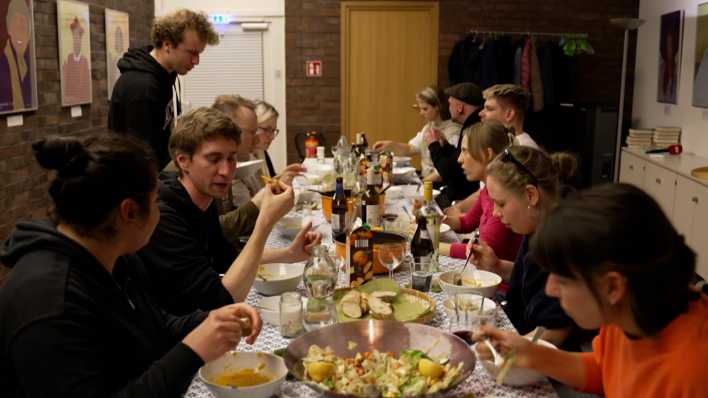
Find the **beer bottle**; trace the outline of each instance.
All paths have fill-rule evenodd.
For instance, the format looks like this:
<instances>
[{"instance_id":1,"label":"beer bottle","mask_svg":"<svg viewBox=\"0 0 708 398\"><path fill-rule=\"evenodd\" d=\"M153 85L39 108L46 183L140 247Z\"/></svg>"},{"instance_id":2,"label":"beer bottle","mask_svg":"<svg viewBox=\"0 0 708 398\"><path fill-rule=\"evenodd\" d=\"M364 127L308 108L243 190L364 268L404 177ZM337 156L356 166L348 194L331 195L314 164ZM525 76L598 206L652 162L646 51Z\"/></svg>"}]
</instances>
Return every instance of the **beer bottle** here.
<instances>
[{"instance_id":1,"label":"beer bottle","mask_svg":"<svg viewBox=\"0 0 708 398\"><path fill-rule=\"evenodd\" d=\"M373 227L381 225L380 218L379 193L378 192L376 182L376 176L374 167L370 167L367 172L367 189L362 199L362 203L365 207L365 219L361 220Z\"/></svg>"},{"instance_id":2,"label":"beer bottle","mask_svg":"<svg viewBox=\"0 0 708 398\"><path fill-rule=\"evenodd\" d=\"M346 237L349 231L351 225L350 220L350 215L347 211L347 199L344 192L343 181L343 177L337 177L336 182L336 188L332 203L332 209L331 224L333 236L336 241L346 242Z\"/></svg>"}]
</instances>

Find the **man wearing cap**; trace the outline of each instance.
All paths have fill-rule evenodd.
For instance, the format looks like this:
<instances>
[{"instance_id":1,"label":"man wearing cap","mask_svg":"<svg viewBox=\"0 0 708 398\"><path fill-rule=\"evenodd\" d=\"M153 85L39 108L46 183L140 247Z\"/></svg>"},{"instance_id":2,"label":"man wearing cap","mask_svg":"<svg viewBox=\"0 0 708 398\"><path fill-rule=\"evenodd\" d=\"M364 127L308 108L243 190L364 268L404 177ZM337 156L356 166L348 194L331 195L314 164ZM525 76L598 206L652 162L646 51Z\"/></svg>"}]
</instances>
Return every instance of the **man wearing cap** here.
<instances>
[{"instance_id":1,"label":"man wearing cap","mask_svg":"<svg viewBox=\"0 0 708 398\"><path fill-rule=\"evenodd\" d=\"M478 86L472 83L460 83L450 87L446 90L451 118L462 125L458 139L456 143L449 143L438 130L429 130L424 137L431 155L432 160L442 180L444 186L446 187L437 199L439 206L445 208L451 205L452 201L458 201L466 198L478 190L479 182L468 182L463 171L457 160L459 156L464 129L480 121L479 112L482 108L483 101L482 94Z\"/></svg>"}]
</instances>

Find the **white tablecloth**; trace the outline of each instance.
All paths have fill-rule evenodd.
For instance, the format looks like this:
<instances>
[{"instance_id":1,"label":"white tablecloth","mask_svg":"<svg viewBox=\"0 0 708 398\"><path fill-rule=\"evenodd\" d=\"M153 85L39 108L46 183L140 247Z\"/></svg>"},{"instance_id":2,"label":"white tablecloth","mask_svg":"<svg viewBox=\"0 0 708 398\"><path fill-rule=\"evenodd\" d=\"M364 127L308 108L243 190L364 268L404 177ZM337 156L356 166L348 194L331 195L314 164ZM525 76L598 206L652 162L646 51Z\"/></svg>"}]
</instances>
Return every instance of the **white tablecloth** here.
<instances>
[{"instance_id":1,"label":"white tablecloth","mask_svg":"<svg viewBox=\"0 0 708 398\"><path fill-rule=\"evenodd\" d=\"M474 372L468 378L453 389L439 396L444 397L464 397L471 393L475 398L490 397L557 397L556 392L548 381L525 387L516 387L498 386L477 360ZM278 328L269 324L265 324L256 342L252 347L242 342L238 347L239 351L271 352L278 349L287 347L290 340L281 336ZM318 397L317 393L302 383L293 381L286 381L281 390L281 397ZM432 293L428 294L437 302L437 310L431 325L447 330L449 324L448 317L442 309L442 302L445 298L444 293ZM213 396L196 376L186 393L185 398L213 398ZM266 247L285 247L291 242L274 229L269 238ZM441 256L440 261L442 270L460 269L465 261ZM332 245L330 224L323 222L317 228L323 235L323 244L329 247ZM499 310L496 315L496 326L506 329L514 329L503 311ZM396 280L403 284L409 282L410 274L406 268L402 268L394 274ZM249 294L246 301L254 306L263 296L252 290ZM395 202L394 207L400 207L407 202L405 198ZM321 213L316 210L311 213L313 218L321 218ZM448 232L451 236L446 236L450 240L454 240L454 232ZM301 282L299 289L305 294L304 286Z\"/></svg>"}]
</instances>

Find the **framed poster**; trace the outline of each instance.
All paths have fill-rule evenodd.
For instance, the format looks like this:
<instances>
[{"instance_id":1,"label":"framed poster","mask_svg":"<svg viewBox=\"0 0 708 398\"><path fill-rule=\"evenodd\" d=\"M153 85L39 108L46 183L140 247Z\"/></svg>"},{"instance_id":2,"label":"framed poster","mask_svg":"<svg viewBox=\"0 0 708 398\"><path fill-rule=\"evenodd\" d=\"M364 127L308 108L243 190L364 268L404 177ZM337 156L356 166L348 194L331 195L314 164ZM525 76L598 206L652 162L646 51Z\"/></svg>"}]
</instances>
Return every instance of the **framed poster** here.
<instances>
[{"instance_id":1,"label":"framed poster","mask_svg":"<svg viewBox=\"0 0 708 398\"><path fill-rule=\"evenodd\" d=\"M120 74L117 66L117 62L129 47L129 14L122 12L106 8L105 13L106 37L107 77L107 96L110 101L112 94L112 89Z\"/></svg>"},{"instance_id":2,"label":"framed poster","mask_svg":"<svg viewBox=\"0 0 708 398\"><path fill-rule=\"evenodd\" d=\"M32 0L0 0L0 114L15 113L36 110L38 106L37 93L35 38Z\"/></svg>"},{"instance_id":3,"label":"framed poster","mask_svg":"<svg viewBox=\"0 0 708 398\"><path fill-rule=\"evenodd\" d=\"M92 98L90 42L89 5L84 3L67 0L58 0L57 7L59 54L61 89L62 93L61 98L63 107L91 103Z\"/></svg>"},{"instance_id":4,"label":"framed poster","mask_svg":"<svg viewBox=\"0 0 708 398\"><path fill-rule=\"evenodd\" d=\"M682 41L682 28L683 10L673 12L668 13L661 16L659 51L659 67L657 93L657 102L677 104Z\"/></svg>"},{"instance_id":5,"label":"framed poster","mask_svg":"<svg viewBox=\"0 0 708 398\"><path fill-rule=\"evenodd\" d=\"M698 5L696 29L696 42L695 65L695 70L693 92L693 99L692 104L697 107L701 107L708 108L708 2Z\"/></svg>"}]
</instances>

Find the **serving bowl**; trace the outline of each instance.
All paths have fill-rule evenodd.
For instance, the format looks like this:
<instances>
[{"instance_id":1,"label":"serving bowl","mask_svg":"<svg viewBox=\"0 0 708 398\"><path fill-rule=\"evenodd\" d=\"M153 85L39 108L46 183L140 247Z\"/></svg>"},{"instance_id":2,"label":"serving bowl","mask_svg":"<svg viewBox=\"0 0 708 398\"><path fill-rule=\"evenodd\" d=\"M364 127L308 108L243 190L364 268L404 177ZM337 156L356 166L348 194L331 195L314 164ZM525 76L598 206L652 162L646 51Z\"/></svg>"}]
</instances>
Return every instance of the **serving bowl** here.
<instances>
[{"instance_id":1,"label":"serving bowl","mask_svg":"<svg viewBox=\"0 0 708 398\"><path fill-rule=\"evenodd\" d=\"M295 377L304 382L313 389L328 397L349 397L349 395L340 394L325 390L318 385L306 380L302 359L307 356L309 347L314 344L323 348L330 346L337 356L347 358L355 356L357 352L367 352L375 350L382 352L390 352L397 356L405 349L415 349L425 352L432 358L448 358L451 365L456 366L461 362L463 366L458 377L450 385L448 389L453 387L468 377L474 369L476 356L463 340L438 328L415 323L406 323L395 321L363 320L335 324L330 326L309 332L291 341L284 355L286 366Z\"/></svg>"},{"instance_id":2,"label":"serving bowl","mask_svg":"<svg viewBox=\"0 0 708 398\"><path fill-rule=\"evenodd\" d=\"M304 270L304 263L286 264L282 263L262 264L259 269L258 274L254 282L254 288L258 293L269 296L282 294L282 293L296 290L302 278Z\"/></svg>"},{"instance_id":3,"label":"serving bowl","mask_svg":"<svg viewBox=\"0 0 708 398\"><path fill-rule=\"evenodd\" d=\"M527 368L521 368L512 366L508 371L501 384L513 386L524 386L537 383L545 379L545 375L535 370ZM494 361L486 360L480 360L481 364L490 375L492 378L496 378L501 368L502 363L495 363ZM544 340L537 340L536 344L537 344L551 348L557 348L551 343ZM529 340L532 339L528 336L524 336ZM476 349L478 343L476 343L474 347Z\"/></svg>"},{"instance_id":4,"label":"serving bowl","mask_svg":"<svg viewBox=\"0 0 708 398\"><path fill-rule=\"evenodd\" d=\"M254 352L244 352L230 351L215 360L208 363L201 367L198 372L199 377L216 398L269 398L278 393L281 385L287 375L288 371L284 361L281 357L270 353ZM267 377L271 380L262 384L245 387L233 387L217 384L213 381L219 376L227 372L235 372L244 369L256 369L261 374Z\"/></svg>"},{"instance_id":5,"label":"serving bowl","mask_svg":"<svg viewBox=\"0 0 708 398\"><path fill-rule=\"evenodd\" d=\"M459 271L447 271L440 274L438 278L441 288L450 298L456 294L465 293L476 293L489 298L493 298L497 288L502 281L500 276L492 272L472 268L468 268L462 275L462 279L463 285L456 285L455 280L459 275ZM479 282L480 286L471 286L468 282L475 281Z\"/></svg>"}]
</instances>

